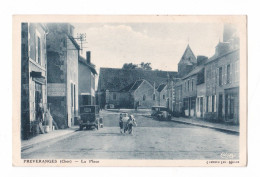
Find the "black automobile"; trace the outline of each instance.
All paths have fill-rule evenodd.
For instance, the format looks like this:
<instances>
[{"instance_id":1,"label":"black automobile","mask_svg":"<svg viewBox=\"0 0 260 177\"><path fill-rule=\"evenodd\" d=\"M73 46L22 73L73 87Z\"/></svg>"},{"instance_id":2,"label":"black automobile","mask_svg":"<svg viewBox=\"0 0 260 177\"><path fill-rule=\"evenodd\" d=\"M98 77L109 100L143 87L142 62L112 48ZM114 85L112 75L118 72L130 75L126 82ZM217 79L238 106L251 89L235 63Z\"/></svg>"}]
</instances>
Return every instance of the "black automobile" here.
<instances>
[{"instance_id":1,"label":"black automobile","mask_svg":"<svg viewBox=\"0 0 260 177\"><path fill-rule=\"evenodd\" d=\"M154 106L152 107L152 111L151 115L152 117L161 121L167 120L171 120L171 116L169 112L168 108L167 108L163 106Z\"/></svg>"},{"instance_id":2,"label":"black automobile","mask_svg":"<svg viewBox=\"0 0 260 177\"><path fill-rule=\"evenodd\" d=\"M80 111L79 126L80 130L82 130L85 126L87 130L93 127L97 129L98 130L100 126L100 122L102 123L103 118L100 118L99 113L99 106L95 105L85 105L80 107Z\"/></svg>"}]
</instances>

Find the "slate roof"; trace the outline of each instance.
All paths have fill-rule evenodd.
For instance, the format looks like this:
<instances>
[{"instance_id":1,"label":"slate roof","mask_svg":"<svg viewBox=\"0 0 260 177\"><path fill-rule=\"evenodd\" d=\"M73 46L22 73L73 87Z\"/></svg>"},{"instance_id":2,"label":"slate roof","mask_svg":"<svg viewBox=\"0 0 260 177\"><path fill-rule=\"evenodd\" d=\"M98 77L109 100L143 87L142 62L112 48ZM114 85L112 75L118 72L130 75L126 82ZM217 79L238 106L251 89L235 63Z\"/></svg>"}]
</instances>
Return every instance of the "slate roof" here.
<instances>
[{"instance_id":1,"label":"slate roof","mask_svg":"<svg viewBox=\"0 0 260 177\"><path fill-rule=\"evenodd\" d=\"M184 53L181 58L180 62L177 64L182 64L193 65L193 63L196 63L196 57L190 47L189 44L188 44L184 52Z\"/></svg>"},{"instance_id":2,"label":"slate roof","mask_svg":"<svg viewBox=\"0 0 260 177\"><path fill-rule=\"evenodd\" d=\"M136 81L139 80L143 79L147 81L152 85L156 84L155 85L155 87L158 87L162 82L166 82L169 74L169 78L172 79L176 77L177 76L177 72L164 71L150 70L145 70L139 69L129 70L117 68L100 68L99 78L98 85L98 91L103 91L107 90L112 91L120 91L129 90L131 85L133 86Z\"/></svg>"},{"instance_id":3,"label":"slate roof","mask_svg":"<svg viewBox=\"0 0 260 177\"><path fill-rule=\"evenodd\" d=\"M78 59L80 63L84 64L86 66L90 69L93 74L97 74L97 72L95 68L95 65L91 63L88 63L85 58L84 58L81 56L79 56L79 59Z\"/></svg>"},{"instance_id":4,"label":"slate roof","mask_svg":"<svg viewBox=\"0 0 260 177\"><path fill-rule=\"evenodd\" d=\"M200 72L204 67L204 65L200 65L196 67L190 72L181 79L185 79Z\"/></svg>"},{"instance_id":5,"label":"slate roof","mask_svg":"<svg viewBox=\"0 0 260 177\"><path fill-rule=\"evenodd\" d=\"M165 88L166 84L160 84L157 89L158 92L160 92Z\"/></svg>"},{"instance_id":6,"label":"slate roof","mask_svg":"<svg viewBox=\"0 0 260 177\"><path fill-rule=\"evenodd\" d=\"M213 61L217 60L226 56L233 53L238 51L240 49L237 49L233 50L218 56L214 55L210 58L209 59L205 64L211 63Z\"/></svg>"},{"instance_id":7,"label":"slate roof","mask_svg":"<svg viewBox=\"0 0 260 177\"><path fill-rule=\"evenodd\" d=\"M137 80L133 86L131 87L129 91L134 91L142 84L144 80Z\"/></svg>"}]
</instances>

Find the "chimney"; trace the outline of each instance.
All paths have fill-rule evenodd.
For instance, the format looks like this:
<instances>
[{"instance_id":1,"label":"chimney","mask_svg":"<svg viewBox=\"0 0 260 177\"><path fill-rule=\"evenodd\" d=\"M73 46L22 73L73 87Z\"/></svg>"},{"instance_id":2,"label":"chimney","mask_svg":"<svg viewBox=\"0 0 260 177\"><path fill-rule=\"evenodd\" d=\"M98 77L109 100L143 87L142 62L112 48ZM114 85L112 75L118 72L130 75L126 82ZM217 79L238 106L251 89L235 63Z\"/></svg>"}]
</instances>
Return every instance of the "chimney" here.
<instances>
[{"instance_id":1,"label":"chimney","mask_svg":"<svg viewBox=\"0 0 260 177\"><path fill-rule=\"evenodd\" d=\"M91 53L92 52L88 51L86 53L86 59L88 64L92 63L91 62Z\"/></svg>"},{"instance_id":2,"label":"chimney","mask_svg":"<svg viewBox=\"0 0 260 177\"><path fill-rule=\"evenodd\" d=\"M197 65L199 65L203 64L207 61L208 57L204 56L200 56L202 55L198 56L197 57Z\"/></svg>"}]
</instances>

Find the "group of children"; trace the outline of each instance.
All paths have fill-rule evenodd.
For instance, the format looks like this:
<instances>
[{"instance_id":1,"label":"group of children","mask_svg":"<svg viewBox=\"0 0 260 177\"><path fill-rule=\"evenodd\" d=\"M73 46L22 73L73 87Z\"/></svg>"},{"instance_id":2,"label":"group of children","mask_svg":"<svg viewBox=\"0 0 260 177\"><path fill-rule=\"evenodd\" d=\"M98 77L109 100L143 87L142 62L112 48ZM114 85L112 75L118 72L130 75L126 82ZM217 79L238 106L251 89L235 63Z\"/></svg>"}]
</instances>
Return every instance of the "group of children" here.
<instances>
[{"instance_id":1,"label":"group of children","mask_svg":"<svg viewBox=\"0 0 260 177\"><path fill-rule=\"evenodd\" d=\"M121 133L123 133L124 131L124 133L128 131L129 134L133 134L133 128L132 130L133 125L137 126L136 120L135 119L133 115L131 115L128 117L124 117L123 114L120 114L119 122L120 132Z\"/></svg>"}]
</instances>

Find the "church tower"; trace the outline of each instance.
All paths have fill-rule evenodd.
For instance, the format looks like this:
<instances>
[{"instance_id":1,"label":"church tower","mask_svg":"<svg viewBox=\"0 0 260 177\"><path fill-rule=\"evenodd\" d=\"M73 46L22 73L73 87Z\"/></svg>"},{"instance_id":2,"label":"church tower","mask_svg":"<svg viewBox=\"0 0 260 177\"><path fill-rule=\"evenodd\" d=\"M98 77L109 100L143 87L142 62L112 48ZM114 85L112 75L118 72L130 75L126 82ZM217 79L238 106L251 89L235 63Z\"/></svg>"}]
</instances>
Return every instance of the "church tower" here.
<instances>
[{"instance_id":1,"label":"church tower","mask_svg":"<svg viewBox=\"0 0 260 177\"><path fill-rule=\"evenodd\" d=\"M196 58L189 45L190 44L188 44L183 55L182 56L180 62L178 64L178 76L181 77L185 76L187 74L196 66L197 62Z\"/></svg>"}]
</instances>

